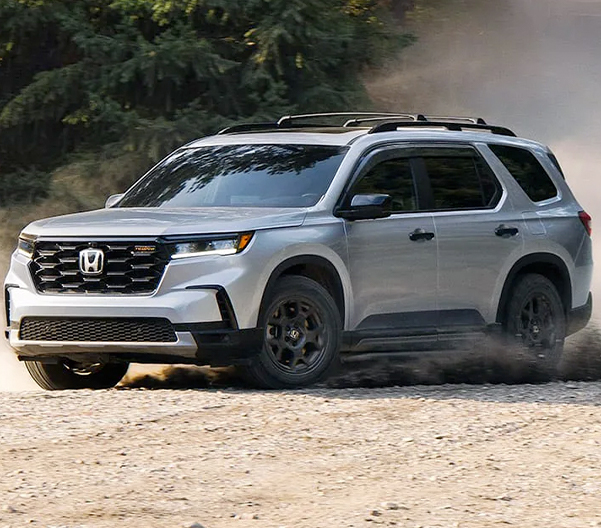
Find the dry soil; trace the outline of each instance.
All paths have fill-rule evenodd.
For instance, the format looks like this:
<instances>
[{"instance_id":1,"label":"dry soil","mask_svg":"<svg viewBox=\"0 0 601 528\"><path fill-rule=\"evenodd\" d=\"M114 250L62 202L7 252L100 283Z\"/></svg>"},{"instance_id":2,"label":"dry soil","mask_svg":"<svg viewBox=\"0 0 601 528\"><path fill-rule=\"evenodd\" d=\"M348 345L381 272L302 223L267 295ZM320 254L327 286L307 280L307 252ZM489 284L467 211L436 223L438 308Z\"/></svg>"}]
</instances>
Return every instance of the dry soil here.
<instances>
[{"instance_id":1,"label":"dry soil","mask_svg":"<svg viewBox=\"0 0 601 528\"><path fill-rule=\"evenodd\" d=\"M294 392L256 392L242 389L174 390L116 389L106 391L0 393L0 527L42 526L89 527L141 526L169 527L202 525L207 528L240 527L368 527L374 525L413 527L486 527L509 525L524 527L566 527L601 526L601 382L558 382L540 385L461 385L336 389L324 388Z\"/></svg>"}]
</instances>

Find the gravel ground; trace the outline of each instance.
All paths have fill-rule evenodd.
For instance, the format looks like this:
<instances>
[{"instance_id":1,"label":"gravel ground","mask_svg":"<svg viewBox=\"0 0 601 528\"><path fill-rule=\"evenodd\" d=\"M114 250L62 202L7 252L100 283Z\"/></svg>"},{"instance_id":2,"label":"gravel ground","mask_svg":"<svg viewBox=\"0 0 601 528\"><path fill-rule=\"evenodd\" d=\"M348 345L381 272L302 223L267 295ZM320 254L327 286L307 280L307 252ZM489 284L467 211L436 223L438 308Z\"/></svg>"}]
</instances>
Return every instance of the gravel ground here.
<instances>
[{"instance_id":1,"label":"gravel ground","mask_svg":"<svg viewBox=\"0 0 601 528\"><path fill-rule=\"evenodd\" d=\"M112 389L108 391L0 393L0 527L41 526L137 526L170 527L202 525L207 528L232 527L359 527L377 524L408 527L481 527L508 525L539 527L601 526L601 382L558 382L541 385L457 385L309 390L294 392L257 392L237 389L177 390Z\"/></svg>"}]
</instances>

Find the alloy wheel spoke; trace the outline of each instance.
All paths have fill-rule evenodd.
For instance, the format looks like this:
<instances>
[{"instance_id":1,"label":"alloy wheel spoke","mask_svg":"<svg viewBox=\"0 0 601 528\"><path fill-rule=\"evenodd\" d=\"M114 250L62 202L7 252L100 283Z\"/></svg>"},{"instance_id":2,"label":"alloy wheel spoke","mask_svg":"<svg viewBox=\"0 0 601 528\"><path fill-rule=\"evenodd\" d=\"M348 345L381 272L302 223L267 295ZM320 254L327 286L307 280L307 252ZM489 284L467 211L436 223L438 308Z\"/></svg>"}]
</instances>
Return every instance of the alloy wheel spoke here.
<instances>
[{"instance_id":1,"label":"alloy wheel spoke","mask_svg":"<svg viewBox=\"0 0 601 528\"><path fill-rule=\"evenodd\" d=\"M312 330L308 330L306 333L306 341L307 343L311 343L317 345L320 343L320 339L324 330L320 327L315 328L317 329Z\"/></svg>"},{"instance_id":2,"label":"alloy wheel spoke","mask_svg":"<svg viewBox=\"0 0 601 528\"><path fill-rule=\"evenodd\" d=\"M294 372L307 369L317 362L323 354L323 336L325 331L319 311L312 303L304 299L297 299L291 298L281 302L267 319L266 346L279 366L285 370Z\"/></svg>"}]
</instances>

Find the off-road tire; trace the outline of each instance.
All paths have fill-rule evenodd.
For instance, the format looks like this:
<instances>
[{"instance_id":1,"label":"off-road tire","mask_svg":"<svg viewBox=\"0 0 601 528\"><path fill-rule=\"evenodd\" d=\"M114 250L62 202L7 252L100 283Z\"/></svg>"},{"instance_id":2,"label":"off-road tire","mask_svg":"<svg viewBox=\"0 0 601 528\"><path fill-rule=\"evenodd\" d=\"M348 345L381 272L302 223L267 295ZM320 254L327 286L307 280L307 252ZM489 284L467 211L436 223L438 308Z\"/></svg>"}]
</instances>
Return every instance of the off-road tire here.
<instances>
[{"instance_id":1,"label":"off-road tire","mask_svg":"<svg viewBox=\"0 0 601 528\"><path fill-rule=\"evenodd\" d=\"M25 366L34 381L42 388L48 390L104 389L114 387L123 378L127 371L129 366L127 363L108 363L101 366L99 370L88 374L79 374L74 370L69 368L64 362L54 363L45 363L33 361L25 361Z\"/></svg>"},{"instance_id":2,"label":"off-road tire","mask_svg":"<svg viewBox=\"0 0 601 528\"><path fill-rule=\"evenodd\" d=\"M562 356L566 334L566 321L565 308L557 289L551 281L542 275L532 273L522 276L514 287L506 309L505 328L510 343L525 352L526 356L536 362L537 366L551 376L555 376Z\"/></svg>"},{"instance_id":3,"label":"off-road tire","mask_svg":"<svg viewBox=\"0 0 601 528\"><path fill-rule=\"evenodd\" d=\"M277 281L261 308L259 318L259 325L264 331L263 347L260 353L245 370L246 377L253 385L267 389L285 389L306 387L323 379L338 365L342 328L341 317L335 301L325 288L309 278L298 276L285 276Z\"/></svg>"}]
</instances>

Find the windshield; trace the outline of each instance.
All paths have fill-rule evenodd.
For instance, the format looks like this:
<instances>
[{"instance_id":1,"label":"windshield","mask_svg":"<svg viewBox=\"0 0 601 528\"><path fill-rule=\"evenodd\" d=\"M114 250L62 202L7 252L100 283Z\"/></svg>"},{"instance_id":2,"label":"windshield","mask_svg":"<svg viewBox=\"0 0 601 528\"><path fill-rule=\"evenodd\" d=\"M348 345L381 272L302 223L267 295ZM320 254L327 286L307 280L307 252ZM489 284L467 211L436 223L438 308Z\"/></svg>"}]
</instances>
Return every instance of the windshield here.
<instances>
[{"instance_id":1,"label":"windshield","mask_svg":"<svg viewBox=\"0 0 601 528\"><path fill-rule=\"evenodd\" d=\"M228 145L179 150L172 154L127 192L118 207L205 207L228 206L264 207L305 207L315 205L327 190L349 147L304 145Z\"/></svg>"}]
</instances>

